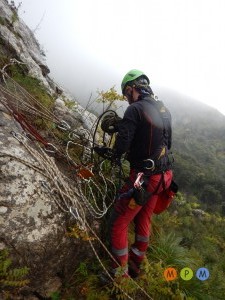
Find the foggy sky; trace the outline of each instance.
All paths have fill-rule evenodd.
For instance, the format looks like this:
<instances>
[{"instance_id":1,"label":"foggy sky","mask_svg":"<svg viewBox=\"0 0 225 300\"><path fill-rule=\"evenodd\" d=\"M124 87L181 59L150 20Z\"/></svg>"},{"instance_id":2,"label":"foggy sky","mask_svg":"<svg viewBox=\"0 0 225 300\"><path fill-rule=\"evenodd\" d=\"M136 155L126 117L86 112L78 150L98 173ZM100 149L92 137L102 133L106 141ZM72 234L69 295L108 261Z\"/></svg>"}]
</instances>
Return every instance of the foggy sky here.
<instances>
[{"instance_id":1,"label":"foggy sky","mask_svg":"<svg viewBox=\"0 0 225 300\"><path fill-rule=\"evenodd\" d=\"M224 16L225 6L225 0L141 0L137 1L117 0L23 0L19 14L33 31L46 54L47 63L51 71L50 76L70 91L81 100L89 99L91 93L95 93L97 89L102 90L115 86L120 93L120 82L127 71L134 68L143 70L150 77L152 89L157 91L159 87L168 88L179 92L215 107L225 114L225 102L223 98L223 89L225 74L225 41L224 37L225 20Z\"/></svg>"}]
</instances>

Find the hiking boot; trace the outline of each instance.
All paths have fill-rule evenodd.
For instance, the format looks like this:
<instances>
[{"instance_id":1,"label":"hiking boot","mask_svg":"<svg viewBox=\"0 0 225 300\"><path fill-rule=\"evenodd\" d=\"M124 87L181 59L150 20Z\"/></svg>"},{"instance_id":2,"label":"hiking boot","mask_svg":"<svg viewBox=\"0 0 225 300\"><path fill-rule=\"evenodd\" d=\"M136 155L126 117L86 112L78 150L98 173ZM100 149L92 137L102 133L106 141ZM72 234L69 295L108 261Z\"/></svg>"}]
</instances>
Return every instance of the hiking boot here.
<instances>
[{"instance_id":1,"label":"hiking boot","mask_svg":"<svg viewBox=\"0 0 225 300\"><path fill-rule=\"evenodd\" d=\"M137 278L140 274L140 264L136 263L132 260L129 260L128 269L128 273L131 278Z\"/></svg>"},{"instance_id":2,"label":"hiking boot","mask_svg":"<svg viewBox=\"0 0 225 300\"><path fill-rule=\"evenodd\" d=\"M113 282L111 278L109 277L107 273L103 272L101 273L100 273L98 277L99 277L99 281L101 286L109 285L109 284ZM114 278L114 274L113 276L110 272L111 277Z\"/></svg>"},{"instance_id":3,"label":"hiking boot","mask_svg":"<svg viewBox=\"0 0 225 300\"><path fill-rule=\"evenodd\" d=\"M99 282L100 280L101 285L107 285L113 282L114 281L118 283L125 278L129 278L131 276L129 276L127 271L121 273L121 270L115 272L115 269L110 269L112 270L108 271L109 275L105 272L100 273L98 277L99 277ZM110 274L111 278L109 276Z\"/></svg>"}]
</instances>

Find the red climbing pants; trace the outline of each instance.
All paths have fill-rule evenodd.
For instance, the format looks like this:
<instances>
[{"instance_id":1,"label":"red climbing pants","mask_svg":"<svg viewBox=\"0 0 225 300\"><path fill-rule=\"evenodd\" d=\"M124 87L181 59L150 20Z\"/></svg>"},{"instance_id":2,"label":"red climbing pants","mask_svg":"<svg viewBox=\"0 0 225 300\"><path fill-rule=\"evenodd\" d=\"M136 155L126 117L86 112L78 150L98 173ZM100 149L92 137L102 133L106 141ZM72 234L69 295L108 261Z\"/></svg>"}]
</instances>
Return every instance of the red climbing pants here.
<instances>
[{"instance_id":1,"label":"red climbing pants","mask_svg":"<svg viewBox=\"0 0 225 300\"><path fill-rule=\"evenodd\" d=\"M168 189L172 180L172 171L168 170L162 174L151 175L148 179L146 191L153 193L150 197L143 206L137 205L132 197L131 188L132 187L137 175L134 170L131 170L129 180L122 188L119 193L119 195L115 202L114 208L111 215L110 222L110 237L111 251L117 263L113 262L113 269L118 268L118 264L123 267L126 273L128 257L137 264L139 265L143 259L148 246L151 227L151 220L153 213L159 213L167 208L172 200L174 193ZM128 227L132 220L134 221L135 229L135 240L131 247L130 252L128 249ZM162 176L164 176L164 180L162 180ZM156 195L154 193L157 189Z\"/></svg>"}]
</instances>

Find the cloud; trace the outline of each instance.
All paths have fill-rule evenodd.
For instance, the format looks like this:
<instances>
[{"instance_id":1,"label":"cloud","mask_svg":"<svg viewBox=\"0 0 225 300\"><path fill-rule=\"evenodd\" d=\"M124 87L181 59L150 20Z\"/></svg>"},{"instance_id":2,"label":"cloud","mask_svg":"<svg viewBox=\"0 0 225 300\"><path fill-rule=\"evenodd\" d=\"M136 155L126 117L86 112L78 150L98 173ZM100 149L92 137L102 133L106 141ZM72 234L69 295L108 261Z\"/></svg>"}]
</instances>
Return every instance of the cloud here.
<instances>
[{"instance_id":1,"label":"cloud","mask_svg":"<svg viewBox=\"0 0 225 300\"><path fill-rule=\"evenodd\" d=\"M176 90L216 107L225 113L225 102L220 100L223 93L223 83L225 76L225 41L223 37L223 28L225 28L225 20L223 14L225 4L223 0L196 1L192 0L141 0L137 1L99 0L75 0L68 0L64 2L57 0L23 0L22 9L26 12L21 15L31 28L35 28L44 15L43 19L36 33L39 41L46 51L48 64L51 70L51 75L74 93L84 94L84 90L87 95L99 89L111 88L114 84L119 91L121 79L127 71L133 68L141 69L148 74L153 85L159 85Z\"/></svg>"}]
</instances>

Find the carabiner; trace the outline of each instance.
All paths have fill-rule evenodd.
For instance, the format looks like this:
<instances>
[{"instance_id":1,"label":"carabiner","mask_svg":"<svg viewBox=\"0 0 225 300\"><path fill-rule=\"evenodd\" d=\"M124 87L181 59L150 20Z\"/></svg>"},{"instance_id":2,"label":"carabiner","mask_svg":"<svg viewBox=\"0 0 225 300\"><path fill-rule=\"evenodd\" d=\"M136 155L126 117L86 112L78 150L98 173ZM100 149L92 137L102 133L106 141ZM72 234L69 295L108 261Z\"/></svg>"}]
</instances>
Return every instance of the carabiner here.
<instances>
[{"instance_id":1,"label":"carabiner","mask_svg":"<svg viewBox=\"0 0 225 300\"><path fill-rule=\"evenodd\" d=\"M24 143L26 138L26 137L20 134L15 132L16 131L12 131L10 132L14 138L18 140L19 143Z\"/></svg>"},{"instance_id":2,"label":"carabiner","mask_svg":"<svg viewBox=\"0 0 225 300\"><path fill-rule=\"evenodd\" d=\"M58 150L53 144L49 143L48 143L44 149L45 151L50 153L54 153L58 152ZM51 147L49 149L46 147ZM51 148L52 146L52 150Z\"/></svg>"},{"instance_id":3,"label":"carabiner","mask_svg":"<svg viewBox=\"0 0 225 300\"><path fill-rule=\"evenodd\" d=\"M144 174L145 173L141 172L137 174L137 177L134 183L134 188L139 190L140 188L141 190L141 187L144 182L144 180L141 181L142 177Z\"/></svg>"},{"instance_id":4,"label":"carabiner","mask_svg":"<svg viewBox=\"0 0 225 300\"><path fill-rule=\"evenodd\" d=\"M148 167L149 166L143 167L147 170L152 170L156 167L155 166L154 160L150 159L147 159L143 161L146 162L150 162L152 165Z\"/></svg>"},{"instance_id":5,"label":"carabiner","mask_svg":"<svg viewBox=\"0 0 225 300\"><path fill-rule=\"evenodd\" d=\"M66 131L71 129L71 127L66 121L62 120L60 124L59 124L56 126L62 130Z\"/></svg>"}]
</instances>

